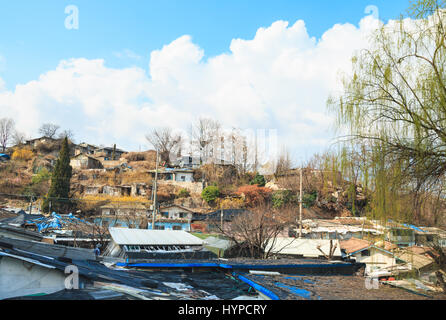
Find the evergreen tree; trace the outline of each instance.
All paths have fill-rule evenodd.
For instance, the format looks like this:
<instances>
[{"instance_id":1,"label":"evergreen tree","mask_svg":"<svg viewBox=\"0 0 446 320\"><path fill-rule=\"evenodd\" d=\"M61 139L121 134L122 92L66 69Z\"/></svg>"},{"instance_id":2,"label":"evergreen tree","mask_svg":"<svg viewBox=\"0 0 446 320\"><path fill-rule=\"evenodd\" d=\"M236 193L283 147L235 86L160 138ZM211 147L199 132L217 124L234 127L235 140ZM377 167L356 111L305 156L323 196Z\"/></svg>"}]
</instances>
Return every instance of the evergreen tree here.
<instances>
[{"instance_id":1,"label":"evergreen tree","mask_svg":"<svg viewBox=\"0 0 446 320\"><path fill-rule=\"evenodd\" d=\"M254 179L252 180L250 184L253 185L258 185L260 187L264 187L266 185L266 181L263 175L261 175L258 173L256 173L256 175Z\"/></svg>"},{"instance_id":2,"label":"evergreen tree","mask_svg":"<svg viewBox=\"0 0 446 320\"><path fill-rule=\"evenodd\" d=\"M68 143L68 139L65 137L64 141L63 141L61 150L55 166L51 181L51 186L47 196L44 201L42 209L46 213L49 209L50 200L52 204L51 210L59 210L68 204L66 200L64 200L69 198L70 184L70 180L72 176L72 168L70 165L70 152ZM57 201L56 199L65 199L60 201Z\"/></svg>"}]
</instances>

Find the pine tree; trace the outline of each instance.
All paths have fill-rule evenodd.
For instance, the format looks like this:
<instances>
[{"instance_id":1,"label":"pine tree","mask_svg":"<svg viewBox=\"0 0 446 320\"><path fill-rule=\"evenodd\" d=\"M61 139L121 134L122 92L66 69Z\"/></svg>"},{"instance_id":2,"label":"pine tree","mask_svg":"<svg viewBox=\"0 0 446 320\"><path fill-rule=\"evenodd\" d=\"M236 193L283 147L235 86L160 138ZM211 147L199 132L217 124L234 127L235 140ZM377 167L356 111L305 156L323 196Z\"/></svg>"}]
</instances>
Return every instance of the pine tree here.
<instances>
[{"instance_id":1,"label":"pine tree","mask_svg":"<svg viewBox=\"0 0 446 320\"><path fill-rule=\"evenodd\" d=\"M72 168L70 165L70 152L67 138L65 138L62 144L62 147L53 172L51 182L51 186L47 196L43 203L42 210L47 213L50 208L49 207L50 200L52 205L50 210L59 210L69 203L64 199L69 199L70 184L70 180L72 176ZM62 199L61 201L56 200L58 199Z\"/></svg>"}]
</instances>

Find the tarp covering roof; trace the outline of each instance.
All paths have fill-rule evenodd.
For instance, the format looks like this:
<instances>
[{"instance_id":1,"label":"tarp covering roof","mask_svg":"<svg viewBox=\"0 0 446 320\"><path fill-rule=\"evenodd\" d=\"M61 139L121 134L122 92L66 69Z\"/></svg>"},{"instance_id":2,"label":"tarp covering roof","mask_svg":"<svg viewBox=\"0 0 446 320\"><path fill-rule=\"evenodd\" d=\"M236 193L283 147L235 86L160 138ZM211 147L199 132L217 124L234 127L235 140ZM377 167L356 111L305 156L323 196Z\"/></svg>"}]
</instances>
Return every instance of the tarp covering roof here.
<instances>
[{"instance_id":1,"label":"tarp covering roof","mask_svg":"<svg viewBox=\"0 0 446 320\"><path fill-rule=\"evenodd\" d=\"M52 230L59 230L64 228L72 224L85 224L90 225L90 223L78 218L71 214L65 215L59 215L53 212L51 217L46 217L42 216L34 218L29 215L26 219L25 223L29 225L36 225L39 232L47 231Z\"/></svg>"},{"instance_id":2,"label":"tarp covering roof","mask_svg":"<svg viewBox=\"0 0 446 320\"><path fill-rule=\"evenodd\" d=\"M119 245L203 245L204 241L184 231L160 230L139 229L117 228L111 228L108 229L114 242Z\"/></svg>"}]
</instances>

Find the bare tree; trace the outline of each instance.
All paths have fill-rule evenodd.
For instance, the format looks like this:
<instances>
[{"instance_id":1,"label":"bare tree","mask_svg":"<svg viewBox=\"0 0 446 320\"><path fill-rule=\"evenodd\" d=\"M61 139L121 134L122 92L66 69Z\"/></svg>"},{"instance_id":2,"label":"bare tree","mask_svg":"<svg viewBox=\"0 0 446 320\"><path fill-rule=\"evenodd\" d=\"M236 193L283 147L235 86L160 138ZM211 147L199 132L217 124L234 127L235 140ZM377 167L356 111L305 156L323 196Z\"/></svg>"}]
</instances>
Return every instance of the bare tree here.
<instances>
[{"instance_id":1,"label":"bare tree","mask_svg":"<svg viewBox=\"0 0 446 320\"><path fill-rule=\"evenodd\" d=\"M72 143L74 140L74 134L72 130L68 129L69 130L65 130L59 133L58 136L59 139L64 139L66 136Z\"/></svg>"},{"instance_id":2,"label":"bare tree","mask_svg":"<svg viewBox=\"0 0 446 320\"><path fill-rule=\"evenodd\" d=\"M170 155L180 148L182 143L182 137L179 133L178 135L173 134L171 129L166 127L167 128L155 129L150 133L146 135L146 138L153 147L159 151L161 159L164 162L168 165L170 164Z\"/></svg>"},{"instance_id":3,"label":"bare tree","mask_svg":"<svg viewBox=\"0 0 446 320\"><path fill-rule=\"evenodd\" d=\"M14 132L14 128L15 124L13 119L7 118L3 118L1 119L0 120L0 144L3 150L3 152L5 152L7 145L11 138Z\"/></svg>"},{"instance_id":4,"label":"bare tree","mask_svg":"<svg viewBox=\"0 0 446 320\"><path fill-rule=\"evenodd\" d=\"M290 171L292 166L292 162L289 153L286 149L283 149L277 160L275 167L275 177L277 178L284 175L285 174Z\"/></svg>"},{"instance_id":5,"label":"bare tree","mask_svg":"<svg viewBox=\"0 0 446 320\"><path fill-rule=\"evenodd\" d=\"M213 143L218 137L218 132L220 128L220 125L218 121L213 120L209 118L200 118L197 122L192 129L193 139L197 145L199 149L200 157L200 163L205 162L209 156L210 149Z\"/></svg>"},{"instance_id":6,"label":"bare tree","mask_svg":"<svg viewBox=\"0 0 446 320\"><path fill-rule=\"evenodd\" d=\"M16 145L24 144L26 141L26 135L22 132L15 130L15 131L12 137L13 144Z\"/></svg>"},{"instance_id":7,"label":"bare tree","mask_svg":"<svg viewBox=\"0 0 446 320\"><path fill-rule=\"evenodd\" d=\"M40 127L38 132L42 135L49 138L53 138L56 136L57 132L60 128L61 127L55 124L47 123L45 124L44 124Z\"/></svg>"},{"instance_id":8,"label":"bare tree","mask_svg":"<svg viewBox=\"0 0 446 320\"><path fill-rule=\"evenodd\" d=\"M267 203L262 203L246 212L236 216L230 224L226 228L217 221L215 226L227 237L233 242L241 255L247 256L258 259L268 259L273 254L283 249L277 250L276 245L277 239L286 227L293 223L293 215L292 210L277 210L273 208Z\"/></svg>"}]
</instances>

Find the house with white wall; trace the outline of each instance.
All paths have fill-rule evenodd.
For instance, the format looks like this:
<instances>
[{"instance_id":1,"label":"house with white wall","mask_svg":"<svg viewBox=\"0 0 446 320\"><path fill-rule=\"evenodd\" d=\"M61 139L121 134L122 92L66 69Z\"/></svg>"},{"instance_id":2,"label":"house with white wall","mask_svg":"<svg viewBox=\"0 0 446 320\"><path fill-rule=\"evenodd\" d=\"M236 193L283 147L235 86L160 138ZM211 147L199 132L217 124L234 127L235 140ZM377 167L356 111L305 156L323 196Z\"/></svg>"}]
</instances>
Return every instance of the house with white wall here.
<instances>
[{"instance_id":1,"label":"house with white wall","mask_svg":"<svg viewBox=\"0 0 446 320\"><path fill-rule=\"evenodd\" d=\"M354 260L358 263L362 263L366 265L365 273L366 275L379 274L381 270L388 274L391 270L397 267L397 259L392 251L396 249L396 246L387 242L382 242L374 243L367 240L352 238L345 241L340 241L340 246L345 258L349 258Z\"/></svg>"}]
</instances>

